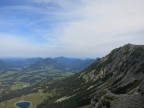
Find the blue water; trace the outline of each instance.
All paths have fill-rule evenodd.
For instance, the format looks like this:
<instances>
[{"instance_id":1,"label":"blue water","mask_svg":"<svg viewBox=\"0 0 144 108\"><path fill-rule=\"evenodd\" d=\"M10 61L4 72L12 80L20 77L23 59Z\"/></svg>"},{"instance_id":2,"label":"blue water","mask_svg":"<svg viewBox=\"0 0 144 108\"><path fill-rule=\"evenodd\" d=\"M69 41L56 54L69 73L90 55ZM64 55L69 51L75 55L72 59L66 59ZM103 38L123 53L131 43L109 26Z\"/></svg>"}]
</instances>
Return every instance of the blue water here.
<instances>
[{"instance_id":1,"label":"blue water","mask_svg":"<svg viewBox=\"0 0 144 108\"><path fill-rule=\"evenodd\" d=\"M28 108L32 105L31 104L30 102L20 102L16 103L16 106L20 108Z\"/></svg>"}]
</instances>

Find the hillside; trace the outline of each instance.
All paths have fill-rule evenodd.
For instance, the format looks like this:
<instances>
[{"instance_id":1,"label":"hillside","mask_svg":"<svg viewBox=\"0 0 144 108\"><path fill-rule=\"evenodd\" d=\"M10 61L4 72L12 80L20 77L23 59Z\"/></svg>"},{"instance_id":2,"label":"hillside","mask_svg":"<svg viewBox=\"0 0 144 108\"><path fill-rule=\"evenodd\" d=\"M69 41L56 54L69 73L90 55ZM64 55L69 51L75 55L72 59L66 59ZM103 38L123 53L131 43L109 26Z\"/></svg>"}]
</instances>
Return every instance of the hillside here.
<instances>
[{"instance_id":1,"label":"hillside","mask_svg":"<svg viewBox=\"0 0 144 108\"><path fill-rule=\"evenodd\" d=\"M45 92L54 93L54 95L50 97L47 97L47 98L43 103L38 106L38 108L74 108L81 107L85 106L86 108L90 107L91 108L143 108L144 104L143 102L144 86L144 45L137 45L127 44L122 47L112 50L109 54L102 58L97 62L94 63L85 69L84 71L73 76L55 83L49 85L49 88L45 88Z\"/></svg>"}]
</instances>

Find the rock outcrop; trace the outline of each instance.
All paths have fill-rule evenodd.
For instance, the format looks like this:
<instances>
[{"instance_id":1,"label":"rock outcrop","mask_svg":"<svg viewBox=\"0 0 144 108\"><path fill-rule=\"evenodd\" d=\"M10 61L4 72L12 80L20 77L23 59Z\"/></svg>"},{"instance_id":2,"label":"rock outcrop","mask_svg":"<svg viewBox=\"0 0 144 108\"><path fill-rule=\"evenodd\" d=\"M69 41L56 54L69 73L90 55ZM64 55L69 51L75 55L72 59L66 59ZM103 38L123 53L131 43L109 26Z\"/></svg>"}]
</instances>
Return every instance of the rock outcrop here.
<instances>
[{"instance_id":1,"label":"rock outcrop","mask_svg":"<svg viewBox=\"0 0 144 108\"><path fill-rule=\"evenodd\" d=\"M105 91L105 94L101 95L100 96L98 92L91 100L91 102L89 108L143 108L144 106L144 99L143 95L140 94L142 93L130 94L132 95L124 94L118 95L114 94L109 91Z\"/></svg>"}]
</instances>

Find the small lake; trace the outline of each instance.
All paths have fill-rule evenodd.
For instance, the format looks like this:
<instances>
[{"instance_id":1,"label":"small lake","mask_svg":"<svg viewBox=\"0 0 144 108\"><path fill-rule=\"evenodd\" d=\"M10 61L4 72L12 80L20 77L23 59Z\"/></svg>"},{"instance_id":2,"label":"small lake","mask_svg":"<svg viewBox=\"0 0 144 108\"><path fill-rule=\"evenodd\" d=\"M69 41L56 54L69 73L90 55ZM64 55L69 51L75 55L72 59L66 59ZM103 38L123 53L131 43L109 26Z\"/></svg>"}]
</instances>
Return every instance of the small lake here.
<instances>
[{"instance_id":1,"label":"small lake","mask_svg":"<svg viewBox=\"0 0 144 108\"><path fill-rule=\"evenodd\" d=\"M25 101L21 102L18 102L14 105L18 108L30 108L31 104L31 102Z\"/></svg>"}]
</instances>

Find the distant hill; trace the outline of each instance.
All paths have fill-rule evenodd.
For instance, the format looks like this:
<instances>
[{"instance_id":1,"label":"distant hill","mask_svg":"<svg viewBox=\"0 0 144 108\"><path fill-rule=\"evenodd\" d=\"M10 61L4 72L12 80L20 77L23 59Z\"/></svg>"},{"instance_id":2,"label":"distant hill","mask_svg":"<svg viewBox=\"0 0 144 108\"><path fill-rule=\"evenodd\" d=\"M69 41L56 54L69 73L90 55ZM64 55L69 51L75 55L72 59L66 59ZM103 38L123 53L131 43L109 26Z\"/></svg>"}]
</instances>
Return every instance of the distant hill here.
<instances>
[{"instance_id":1,"label":"distant hill","mask_svg":"<svg viewBox=\"0 0 144 108\"><path fill-rule=\"evenodd\" d=\"M58 57L56 58L49 58L43 59L33 64L25 69L25 71L49 71L53 69L59 70L62 71L75 72L73 73L78 72L79 72L83 70L83 69L91 64L96 60L92 59L84 59L86 60L71 58L62 57Z\"/></svg>"},{"instance_id":2,"label":"distant hill","mask_svg":"<svg viewBox=\"0 0 144 108\"><path fill-rule=\"evenodd\" d=\"M31 65L43 59L41 58L31 58L27 59L21 58L1 58L1 62L2 60L5 64L4 66L3 64L3 69L0 70L3 70L12 69L16 68L21 70L26 68Z\"/></svg>"},{"instance_id":3,"label":"distant hill","mask_svg":"<svg viewBox=\"0 0 144 108\"><path fill-rule=\"evenodd\" d=\"M83 72L76 74L75 75L55 83L49 85L49 88L45 88L45 92L54 93L55 90L57 94L52 96L54 97L48 97L43 103L38 106L38 108L143 108L144 104L143 101L144 95L143 97L144 91L144 45L136 45L128 44L121 47L113 50L107 55L96 62L87 67Z\"/></svg>"},{"instance_id":4,"label":"distant hill","mask_svg":"<svg viewBox=\"0 0 144 108\"><path fill-rule=\"evenodd\" d=\"M6 68L7 67L7 63L4 61L0 60L0 70L2 70Z\"/></svg>"}]
</instances>

